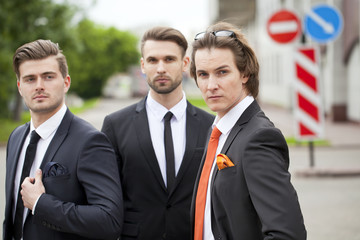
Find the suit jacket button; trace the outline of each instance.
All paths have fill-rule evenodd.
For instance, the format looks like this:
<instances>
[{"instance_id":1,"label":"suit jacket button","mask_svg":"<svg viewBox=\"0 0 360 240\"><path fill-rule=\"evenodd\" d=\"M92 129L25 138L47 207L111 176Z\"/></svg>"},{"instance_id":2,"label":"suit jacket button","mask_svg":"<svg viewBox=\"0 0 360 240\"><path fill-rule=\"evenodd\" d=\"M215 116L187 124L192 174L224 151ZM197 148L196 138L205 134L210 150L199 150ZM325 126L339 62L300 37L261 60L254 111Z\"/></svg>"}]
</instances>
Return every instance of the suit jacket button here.
<instances>
[{"instance_id":1,"label":"suit jacket button","mask_svg":"<svg viewBox=\"0 0 360 240\"><path fill-rule=\"evenodd\" d=\"M171 204L167 204L166 208L168 209L172 207Z\"/></svg>"},{"instance_id":2,"label":"suit jacket button","mask_svg":"<svg viewBox=\"0 0 360 240\"><path fill-rule=\"evenodd\" d=\"M46 221L42 221L42 225L45 226L46 226Z\"/></svg>"}]
</instances>

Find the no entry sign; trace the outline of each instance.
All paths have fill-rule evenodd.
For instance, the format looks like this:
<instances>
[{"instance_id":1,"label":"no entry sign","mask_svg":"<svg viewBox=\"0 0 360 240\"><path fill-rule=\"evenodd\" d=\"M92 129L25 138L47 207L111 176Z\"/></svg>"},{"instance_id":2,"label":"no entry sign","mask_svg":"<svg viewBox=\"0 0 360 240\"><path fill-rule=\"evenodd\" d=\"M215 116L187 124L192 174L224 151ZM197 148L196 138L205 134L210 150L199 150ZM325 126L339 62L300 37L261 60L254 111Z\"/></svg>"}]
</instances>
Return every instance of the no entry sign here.
<instances>
[{"instance_id":1,"label":"no entry sign","mask_svg":"<svg viewBox=\"0 0 360 240\"><path fill-rule=\"evenodd\" d=\"M296 39L299 35L301 32L301 23L299 19L296 15L296 14L290 11L286 10L280 10L272 15L268 20L267 23L267 31L270 37L275 41L282 44L289 43Z\"/></svg>"}]
</instances>

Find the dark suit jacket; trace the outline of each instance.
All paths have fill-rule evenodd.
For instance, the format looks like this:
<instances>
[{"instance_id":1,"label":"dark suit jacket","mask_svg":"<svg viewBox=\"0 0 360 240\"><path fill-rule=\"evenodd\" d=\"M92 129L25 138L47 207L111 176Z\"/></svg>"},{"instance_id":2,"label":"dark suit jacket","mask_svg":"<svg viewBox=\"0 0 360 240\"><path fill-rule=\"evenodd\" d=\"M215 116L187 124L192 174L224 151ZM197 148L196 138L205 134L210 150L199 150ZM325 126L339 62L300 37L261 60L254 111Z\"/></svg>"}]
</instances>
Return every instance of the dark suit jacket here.
<instances>
[{"instance_id":1,"label":"dark suit jacket","mask_svg":"<svg viewBox=\"0 0 360 240\"><path fill-rule=\"evenodd\" d=\"M186 122L186 147L184 157L176 179L174 189L168 194L162 177L151 139L145 104L146 98L138 103L111 114L105 118L102 131L106 133L113 145L118 159L120 174L123 190L125 209L123 230L121 239L152 239L157 240L161 239L182 240L190 239L190 219L189 212L194 183L206 141L207 132L213 121L213 116L187 103Z\"/></svg>"},{"instance_id":2,"label":"dark suit jacket","mask_svg":"<svg viewBox=\"0 0 360 240\"><path fill-rule=\"evenodd\" d=\"M29 212L24 225L24 240L75 239L116 239L121 231L123 212L122 195L115 154L106 136L92 127L91 125L75 116L68 109L46 152L40 168L44 171L44 167L49 161L57 162L68 169L68 174L43 178L46 193L41 195L37 203L34 216ZM6 200L5 219L3 227L4 239L11 240L14 179L17 164L24 140L28 133L30 128L28 123L15 129L10 136L7 147L6 174Z\"/></svg>"},{"instance_id":3,"label":"dark suit jacket","mask_svg":"<svg viewBox=\"0 0 360 240\"><path fill-rule=\"evenodd\" d=\"M235 165L219 171L216 166L211 183L211 206L212 229L215 239L233 240L241 239L252 240L269 239L286 240L295 239L299 240L306 239L306 232L296 192L290 181L288 147L282 134L265 115L255 100L244 112L232 129L220 153L226 154ZM199 175L203 167L200 167L194 192L191 209L192 227L194 222L194 207Z\"/></svg>"}]
</instances>

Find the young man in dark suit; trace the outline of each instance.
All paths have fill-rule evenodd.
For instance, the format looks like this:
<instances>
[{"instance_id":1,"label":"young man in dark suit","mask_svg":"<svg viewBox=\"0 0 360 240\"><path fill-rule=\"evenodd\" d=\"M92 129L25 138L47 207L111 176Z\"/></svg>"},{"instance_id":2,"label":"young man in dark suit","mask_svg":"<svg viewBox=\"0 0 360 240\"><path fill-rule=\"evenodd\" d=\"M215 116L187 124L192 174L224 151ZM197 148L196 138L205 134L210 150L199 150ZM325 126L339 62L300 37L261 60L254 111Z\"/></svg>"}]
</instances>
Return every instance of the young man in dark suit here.
<instances>
[{"instance_id":1,"label":"young man in dark suit","mask_svg":"<svg viewBox=\"0 0 360 240\"><path fill-rule=\"evenodd\" d=\"M115 154L106 136L81 119L73 115L65 105L65 97L71 82L65 57L57 44L47 40L38 40L25 44L16 50L13 60L14 69L17 77L18 89L30 111L31 121L15 129L10 136L7 147L6 170L6 199L5 218L3 226L3 239L8 240L14 240L85 239L117 239L120 234L123 220L123 206L121 189Z\"/></svg>"},{"instance_id":2,"label":"young man in dark suit","mask_svg":"<svg viewBox=\"0 0 360 240\"><path fill-rule=\"evenodd\" d=\"M217 115L213 124L213 134L208 146L206 156L202 161L195 186L191 210L192 227L195 240L203 240L226 239L230 240L245 239L257 240L269 239L286 240L293 239L302 240L306 239L306 232L296 192L290 181L288 147L282 134L265 115L255 99L258 94L259 81L258 76L259 66L255 54L238 28L230 24L222 22L212 26L205 32L197 34L193 45L192 60L190 70L207 104Z\"/></svg>"},{"instance_id":3,"label":"young man in dark suit","mask_svg":"<svg viewBox=\"0 0 360 240\"><path fill-rule=\"evenodd\" d=\"M148 95L138 103L111 114L105 118L102 129L112 143L117 155L123 192L125 209L124 216L124 224L121 239L160 239L183 240L190 239L190 219L189 212L194 183L201 157L203 153L207 132L213 120L213 116L193 106L188 102L182 89L182 77L188 66L190 60L186 55L187 41L179 31L172 28L162 27L156 27L147 31L144 35L141 42L141 69L146 76L150 89ZM171 134L167 131L171 128Z\"/></svg>"}]
</instances>

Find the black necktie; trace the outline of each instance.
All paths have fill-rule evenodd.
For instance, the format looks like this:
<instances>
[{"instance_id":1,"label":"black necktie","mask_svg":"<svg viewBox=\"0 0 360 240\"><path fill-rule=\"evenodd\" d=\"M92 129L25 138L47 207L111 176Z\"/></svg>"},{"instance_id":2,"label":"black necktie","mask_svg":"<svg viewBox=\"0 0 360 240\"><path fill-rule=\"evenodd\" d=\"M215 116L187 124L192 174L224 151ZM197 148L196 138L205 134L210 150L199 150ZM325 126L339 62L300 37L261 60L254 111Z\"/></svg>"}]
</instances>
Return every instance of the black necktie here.
<instances>
[{"instance_id":1,"label":"black necktie","mask_svg":"<svg viewBox=\"0 0 360 240\"><path fill-rule=\"evenodd\" d=\"M174 153L174 149L170 121L173 115L169 110L164 117L164 142L165 148L166 166L167 186L168 191L169 193L174 184L175 180L175 172Z\"/></svg>"},{"instance_id":2,"label":"black necktie","mask_svg":"<svg viewBox=\"0 0 360 240\"><path fill-rule=\"evenodd\" d=\"M34 129L31 134L30 141L26 150L24 163L21 176L19 183L19 188L16 209L15 213L14 226L14 239L17 240L21 239L22 235L22 227L24 210L24 206L20 192L21 188L21 185L25 178L29 176L30 172L35 156L36 152L37 144L40 138L40 137L36 132Z\"/></svg>"}]
</instances>

